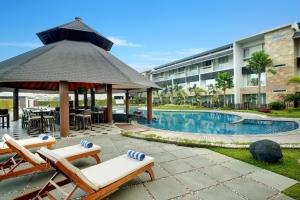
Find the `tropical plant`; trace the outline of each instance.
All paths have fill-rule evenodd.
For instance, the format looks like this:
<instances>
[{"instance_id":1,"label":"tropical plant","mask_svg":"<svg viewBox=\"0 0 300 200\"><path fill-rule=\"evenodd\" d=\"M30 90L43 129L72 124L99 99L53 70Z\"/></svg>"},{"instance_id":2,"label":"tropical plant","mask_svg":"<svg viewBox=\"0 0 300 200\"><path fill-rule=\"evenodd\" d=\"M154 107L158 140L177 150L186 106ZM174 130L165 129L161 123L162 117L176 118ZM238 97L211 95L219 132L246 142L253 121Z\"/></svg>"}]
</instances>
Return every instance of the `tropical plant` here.
<instances>
[{"instance_id":1,"label":"tropical plant","mask_svg":"<svg viewBox=\"0 0 300 200\"><path fill-rule=\"evenodd\" d=\"M279 101L274 101L276 102L271 102L269 105L269 107L273 110L283 110L285 108L285 104L284 103Z\"/></svg>"},{"instance_id":2,"label":"tropical plant","mask_svg":"<svg viewBox=\"0 0 300 200\"><path fill-rule=\"evenodd\" d=\"M195 85L191 88L189 88L189 91L191 95L195 97L196 101L198 104L199 105L201 105L201 98L202 94L207 93L205 92L207 91L202 88L198 87Z\"/></svg>"},{"instance_id":3,"label":"tropical plant","mask_svg":"<svg viewBox=\"0 0 300 200\"><path fill-rule=\"evenodd\" d=\"M208 85L208 94L212 96L212 103L218 103L219 101L219 97L218 92L216 88L213 84L209 84L211 85Z\"/></svg>"},{"instance_id":4,"label":"tropical plant","mask_svg":"<svg viewBox=\"0 0 300 200\"><path fill-rule=\"evenodd\" d=\"M220 72L216 78L216 88L217 88L223 91L224 101L224 107L226 107L226 90L229 89L233 88L234 87L233 82L233 75L231 73L227 72Z\"/></svg>"},{"instance_id":5,"label":"tropical plant","mask_svg":"<svg viewBox=\"0 0 300 200\"><path fill-rule=\"evenodd\" d=\"M300 84L300 76L296 76L292 78L288 81L288 84Z\"/></svg>"},{"instance_id":6,"label":"tropical plant","mask_svg":"<svg viewBox=\"0 0 300 200\"><path fill-rule=\"evenodd\" d=\"M253 87L254 86L258 86L258 81L259 83L258 78L252 78L250 81Z\"/></svg>"},{"instance_id":7,"label":"tropical plant","mask_svg":"<svg viewBox=\"0 0 300 200\"><path fill-rule=\"evenodd\" d=\"M268 54L267 54L263 51L259 51L254 53L253 53L249 60L248 59L248 64L251 71L257 74L258 74L258 108L262 107L261 106L261 73L267 70L266 69L268 66L268 72L270 72L273 74L275 74L276 73L274 69L273 70L272 60L269 56Z\"/></svg>"},{"instance_id":8,"label":"tropical plant","mask_svg":"<svg viewBox=\"0 0 300 200\"><path fill-rule=\"evenodd\" d=\"M293 102L295 108L297 108L299 106L298 103L300 100L300 93L295 93L293 94L287 94L284 98L284 102Z\"/></svg>"},{"instance_id":9,"label":"tropical plant","mask_svg":"<svg viewBox=\"0 0 300 200\"><path fill-rule=\"evenodd\" d=\"M177 99L177 103L180 104L183 102L184 105L186 100L187 94L183 88L182 86L176 84L174 87L174 95L175 95Z\"/></svg>"}]
</instances>

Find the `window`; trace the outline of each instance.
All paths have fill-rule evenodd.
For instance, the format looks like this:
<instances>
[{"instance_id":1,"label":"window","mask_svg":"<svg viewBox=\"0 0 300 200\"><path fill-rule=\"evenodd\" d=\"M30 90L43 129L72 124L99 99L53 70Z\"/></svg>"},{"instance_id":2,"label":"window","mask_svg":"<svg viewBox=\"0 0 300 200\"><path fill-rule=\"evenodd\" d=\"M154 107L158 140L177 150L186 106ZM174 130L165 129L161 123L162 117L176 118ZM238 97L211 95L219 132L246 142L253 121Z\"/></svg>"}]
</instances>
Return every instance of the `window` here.
<instances>
[{"instance_id":1,"label":"window","mask_svg":"<svg viewBox=\"0 0 300 200\"><path fill-rule=\"evenodd\" d=\"M221 64L228 63L228 56L226 56L218 58L218 63Z\"/></svg>"},{"instance_id":2,"label":"window","mask_svg":"<svg viewBox=\"0 0 300 200\"><path fill-rule=\"evenodd\" d=\"M174 69L169 71L169 76L173 76L176 72L176 70Z\"/></svg>"},{"instance_id":3,"label":"window","mask_svg":"<svg viewBox=\"0 0 300 200\"><path fill-rule=\"evenodd\" d=\"M203 66L207 66L205 67L210 66L212 65L212 61L210 60L206 61L204 61L203 64Z\"/></svg>"},{"instance_id":4,"label":"window","mask_svg":"<svg viewBox=\"0 0 300 200\"><path fill-rule=\"evenodd\" d=\"M247 74L247 84L245 85L250 86L258 86L258 74ZM261 73L261 85L264 86L266 85L266 77L265 73Z\"/></svg>"},{"instance_id":5,"label":"window","mask_svg":"<svg viewBox=\"0 0 300 200\"><path fill-rule=\"evenodd\" d=\"M243 57L245 58L249 58L250 56L250 49L249 48L245 48L244 50Z\"/></svg>"},{"instance_id":6,"label":"window","mask_svg":"<svg viewBox=\"0 0 300 200\"><path fill-rule=\"evenodd\" d=\"M179 74L184 73L185 69L186 68L182 67L180 68L179 68L177 73Z\"/></svg>"},{"instance_id":7,"label":"window","mask_svg":"<svg viewBox=\"0 0 300 200\"><path fill-rule=\"evenodd\" d=\"M215 79L209 79L205 80L205 87L207 90L209 86L214 85L215 85Z\"/></svg>"},{"instance_id":8,"label":"window","mask_svg":"<svg viewBox=\"0 0 300 200\"><path fill-rule=\"evenodd\" d=\"M243 53L243 58L245 59L250 58L253 53L255 52L262 51L263 49L263 44L260 44L255 46L244 48Z\"/></svg>"},{"instance_id":9,"label":"window","mask_svg":"<svg viewBox=\"0 0 300 200\"><path fill-rule=\"evenodd\" d=\"M197 65L193 65L189 67L189 71L193 71L197 70Z\"/></svg>"},{"instance_id":10,"label":"window","mask_svg":"<svg viewBox=\"0 0 300 200\"><path fill-rule=\"evenodd\" d=\"M258 96L258 94L243 94L243 102L244 104L249 106L250 105L257 105L258 101L257 102ZM261 95L261 102L263 105L266 104L266 95L267 94L263 93Z\"/></svg>"}]
</instances>

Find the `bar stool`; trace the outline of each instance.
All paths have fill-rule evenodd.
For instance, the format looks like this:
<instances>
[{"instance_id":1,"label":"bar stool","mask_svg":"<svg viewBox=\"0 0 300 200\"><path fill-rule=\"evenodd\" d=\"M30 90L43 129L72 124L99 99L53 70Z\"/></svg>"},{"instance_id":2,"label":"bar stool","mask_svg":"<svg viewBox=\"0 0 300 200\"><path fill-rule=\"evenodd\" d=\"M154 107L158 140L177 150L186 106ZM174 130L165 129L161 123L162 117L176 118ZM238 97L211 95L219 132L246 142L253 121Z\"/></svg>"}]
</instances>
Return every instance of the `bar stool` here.
<instances>
[{"instance_id":1,"label":"bar stool","mask_svg":"<svg viewBox=\"0 0 300 200\"><path fill-rule=\"evenodd\" d=\"M2 126L2 128L6 127L9 128L10 122L9 116L8 109L0 109L0 117L1 121L0 122Z\"/></svg>"},{"instance_id":2,"label":"bar stool","mask_svg":"<svg viewBox=\"0 0 300 200\"><path fill-rule=\"evenodd\" d=\"M43 122L45 125L45 127L49 127L50 131L55 132L55 117L50 115L45 115L47 116L43 116Z\"/></svg>"},{"instance_id":3,"label":"bar stool","mask_svg":"<svg viewBox=\"0 0 300 200\"><path fill-rule=\"evenodd\" d=\"M41 116L33 116L29 115L28 122L27 132L29 135L32 128L34 129L35 127L35 129L38 128L40 134L42 132L41 127L42 119L41 121Z\"/></svg>"},{"instance_id":4,"label":"bar stool","mask_svg":"<svg viewBox=\"0 0 300 200\"><path fill-rule=\"evenodd\" d=\"M91 109L88 109L83 111L83 114L76 114L75 117L75 126L79 129L84 128L82 129L87 129L89 125L90 126L92 131L92 122L91 113Z\"/></svg>"}]
</instances>

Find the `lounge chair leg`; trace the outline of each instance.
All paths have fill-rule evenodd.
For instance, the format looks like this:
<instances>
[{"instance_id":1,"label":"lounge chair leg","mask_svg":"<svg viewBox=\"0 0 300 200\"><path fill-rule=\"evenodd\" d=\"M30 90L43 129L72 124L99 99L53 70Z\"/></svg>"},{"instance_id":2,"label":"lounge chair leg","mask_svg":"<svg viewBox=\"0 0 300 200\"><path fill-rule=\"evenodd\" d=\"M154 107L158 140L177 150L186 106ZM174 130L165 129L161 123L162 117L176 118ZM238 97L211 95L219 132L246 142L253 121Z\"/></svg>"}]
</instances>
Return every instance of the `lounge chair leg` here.
<instances>
[{"instance_id":1,"label":"lounge chair leg","mask_svg":"<svg viewBox=\"0 0 300 200\"><path fill-rule=\"evenodd\" d=\"M77 183L72 189L69 194L68 194L64 200L69 200L70 198L76 190L78 187Z\"/></svg>"},{"instance_id":2,"label":"lounge chair leg","mask_svg":"<svg viewBox=\"0 0 300 200\"><path fill-rule=\"evenodd\" d=\"M44 195L43 194L46 190L50 183L50 181L54 180L59 174L59 172L56 172L51 178L44 186L44 187L41 188L37 194L36 197L37 198L40 196Z\"/></svg>"},{"instance_id":3,"label":"lounge chair leg","mask_svg":"<svg viewBox=\"0 0 300 200\"><path fill-rule=\"evenodd\" d=\"M155 180L155 176L153 172L152 168L147 169L146 171L149 175L151 179L151 181Z\"/></svg>"},{"instance_id":4,"label":"lounge chair leg","mask_svg":"<svg viewBox=\"0 0 300 200\"><path fill-rule=\"evenodd\" d=\"M97 164L101 163L100 155L99 154L95 154L90 156L93 157L96 161Z\"/></svg>"}]
</instances>

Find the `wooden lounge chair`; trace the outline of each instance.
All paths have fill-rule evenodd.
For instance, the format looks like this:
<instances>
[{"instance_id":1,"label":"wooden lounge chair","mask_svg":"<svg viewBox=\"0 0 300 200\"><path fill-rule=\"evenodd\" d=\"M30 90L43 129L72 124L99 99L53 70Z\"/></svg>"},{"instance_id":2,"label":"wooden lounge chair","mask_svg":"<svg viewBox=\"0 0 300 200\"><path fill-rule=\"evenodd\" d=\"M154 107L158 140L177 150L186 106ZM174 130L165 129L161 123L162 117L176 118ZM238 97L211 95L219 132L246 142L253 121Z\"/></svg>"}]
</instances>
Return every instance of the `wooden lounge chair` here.
<instances>
[{"instance_id":1,"label":"wooden lounge chair","mask_svg":"<svg viewBox=\"0 0 300 200\"><path fill-rule=\"evenodd\" d=\"M41 148L38 152L42 158L47 159L50 163L57 171L44 187L18 197L14 200L37 199L49 198L53 200L57 199L51 191L57 189L62 194L57 198L66 200L70 199L72 195L79 187L88 194L81 199L89 200L102 199L106 197L117 190L120 186L141 174L145 172L150 175L151 180L154 180L154 175L151 167L154 165L154 158L146 156L144 160L140 161L127 157L127 155L123 155L90 167L81 170L77 168L65 159L60 157L49 150L45 148ZM68 193L62 188L70 183L74 183L72 188ZM60 173L67 178L55 183L55 179Z\"/></svg>"},{"instance_id":2,"label":"wooden lounge chair","mask_svg":"<svg viewBox=\"0 0 300 200\"><path fill-rule=\"evenodd\" d=\"M55 143L56 143L56 139L54 137L48 136L50 137L46 140L43 140L38 137L35 137L26 139L16 140L16 141L19 145L23 146L28 149L40 148L41 147L46 147L50 149L52 149ZM0 142L0 155L4 155L7 154L14 153L12 149L11 149L6 145L4 141ZM14 139L12 137L7 134L6 133L3 137Z\"/></svg>"},{"instance_id":3,"label":"wooden lounge chair","mask_svg":"<svg viewBox=\"0 0 300 200\"><path fill-rule=\"evenodd\" d=\"M5 141L6 144L15 154L7 160L1 163L0 164L0 170L3 172L0 175L0 181L34 172L48 169L51 167L48 162L40 157L37 153L35 154L30 151L24 147L20 145L13 139L10 138ZM61 157L71 161L91 156L95 159L97 163L100 163L100 146L95 145L91 148L84 148L80 144L66 147L53 150L48 150L53 152Z\"/></svg>"}]
</instances>

